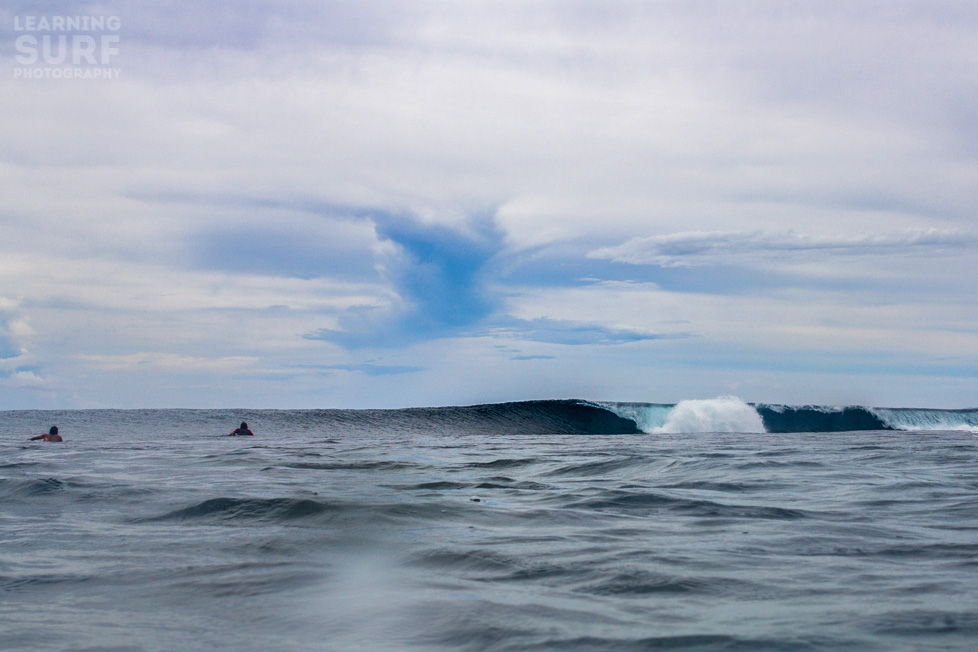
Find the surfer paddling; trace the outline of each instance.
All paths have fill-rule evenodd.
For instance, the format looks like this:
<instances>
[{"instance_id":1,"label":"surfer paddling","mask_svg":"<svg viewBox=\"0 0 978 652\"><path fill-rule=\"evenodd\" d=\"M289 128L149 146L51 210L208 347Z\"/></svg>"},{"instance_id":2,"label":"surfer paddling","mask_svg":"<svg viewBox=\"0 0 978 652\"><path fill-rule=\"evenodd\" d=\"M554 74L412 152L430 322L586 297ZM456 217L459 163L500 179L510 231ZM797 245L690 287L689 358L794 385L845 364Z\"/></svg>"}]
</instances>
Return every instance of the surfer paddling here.
<instances>
[{"instance_id":1,"label":"surfer paddling","mask_svg":"<svg viewBox=\"0 0 978 652\"><path fill-rule=\"evenodd\" d=\"M254 436L254 433L248 428L248 424L245 422L241 422L240 426L236 429L231 432L229 436Z\"/></svg>"},{"instance_id":2,"label":"surfer paddling","mask_svg":"<svg viewBox=\"0 0 978 652\"><path fill-rule=\"evenodd\" d=\"M47 442L63 442L63 438L59 434L58 426L52 426L48 433L41 434L30 438L30 441L41 440Z\"/></svg>"}]
</instances>

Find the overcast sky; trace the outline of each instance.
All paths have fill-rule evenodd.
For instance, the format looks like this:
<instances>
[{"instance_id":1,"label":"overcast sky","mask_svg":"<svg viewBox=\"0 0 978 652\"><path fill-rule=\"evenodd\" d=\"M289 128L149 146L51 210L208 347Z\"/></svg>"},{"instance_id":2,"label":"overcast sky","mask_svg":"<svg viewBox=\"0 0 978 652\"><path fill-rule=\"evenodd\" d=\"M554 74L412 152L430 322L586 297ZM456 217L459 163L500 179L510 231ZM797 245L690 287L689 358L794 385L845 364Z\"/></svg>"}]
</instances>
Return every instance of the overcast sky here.
<instances>
[{"instance_id":1,"label":"overcast sky","mask_svg":"<svg viewBox=\"0 0 978 652\"><path fill-rule=\"evenodd\" d=\"M758 402L973 408L978 400L978 2L953 2L441 1L324 1L207 3L176 0L168 2L6 2L0 14L0 409L80 407L397 407L562 397L660 402L731 395ZM38 20L62 16L118 17L117 30L43 31ZM82 35L94 38L96 62L71 59ZM66 60L56 64L60 36L65 37Z\"/></svg>"}]
</instances>

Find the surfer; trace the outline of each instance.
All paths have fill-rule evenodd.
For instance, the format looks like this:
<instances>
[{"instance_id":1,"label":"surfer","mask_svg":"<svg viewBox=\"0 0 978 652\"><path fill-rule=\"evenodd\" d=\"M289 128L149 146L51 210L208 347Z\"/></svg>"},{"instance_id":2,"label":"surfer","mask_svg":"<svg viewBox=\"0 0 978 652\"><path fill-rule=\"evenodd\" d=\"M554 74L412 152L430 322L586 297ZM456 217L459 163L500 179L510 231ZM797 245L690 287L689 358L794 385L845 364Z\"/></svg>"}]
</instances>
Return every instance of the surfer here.
<instances>
[{"instance_id":1,"label":"surfer","mask_svg":"<svg viewBox=\"0 0 978 652\"><path fill-rule=\"evenodd\" d=\"M243 421L237 429L233 430L230 434L230 436L254 436L254 433L248 428L248 424Z\"/></svg>"},{"instance_id":2,"label":"surfer","mask_svg":"<svg viewBox=\"0 0 978 652\"><path fill-rule=\"evenodd\" d=\"M30 441L38 440L42 440L46 442L63 442L63 438L59 434L58 426L52 426L48 433L41 434L30 438Z\"/></svg>"}]
</instances>

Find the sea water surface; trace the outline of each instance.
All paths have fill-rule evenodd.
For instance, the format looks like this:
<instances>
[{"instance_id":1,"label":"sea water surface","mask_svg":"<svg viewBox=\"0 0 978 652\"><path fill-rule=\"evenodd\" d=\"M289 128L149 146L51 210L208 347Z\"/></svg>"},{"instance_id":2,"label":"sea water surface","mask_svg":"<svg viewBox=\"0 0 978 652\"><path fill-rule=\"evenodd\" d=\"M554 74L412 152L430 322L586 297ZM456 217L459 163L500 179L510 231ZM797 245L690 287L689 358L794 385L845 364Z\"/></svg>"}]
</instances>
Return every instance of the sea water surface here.
<instances>
[{"instance_id":1,"label":"sea water surface","mask_svg":"<svg viewBox=\"0 0 978 652\"><path fill-rule=\"evenodd\" d=\"M768 432L778 422L810 427L839 422L844 409L770 407L720 401L693 405L694 419L677 406L543 402L462 408L373 411L168 410L0 412L0 649L42 651L303 650L974 650L978 644L978 444L974 411L873 412L886 429L899 421L909 429ZM25 441L58 424L64 444ZM255 437L223 437L244 418ZM755 432L688 432L695 425Z\"/></svg>"}]
</instances>

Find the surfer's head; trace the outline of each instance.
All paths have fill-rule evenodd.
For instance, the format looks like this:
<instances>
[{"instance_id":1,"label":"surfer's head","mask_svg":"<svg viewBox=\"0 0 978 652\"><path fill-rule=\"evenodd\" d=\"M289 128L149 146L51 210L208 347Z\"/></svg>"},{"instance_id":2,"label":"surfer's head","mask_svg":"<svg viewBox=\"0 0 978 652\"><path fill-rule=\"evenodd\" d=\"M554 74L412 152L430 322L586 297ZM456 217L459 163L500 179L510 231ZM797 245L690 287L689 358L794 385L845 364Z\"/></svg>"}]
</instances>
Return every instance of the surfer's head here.
<instances>
[{"instance_id":1,"label":"surfer's head","mask_svg":"<svg viewBox=\"0 0 978 652\"><path fill-rule=\"evenodd\" d=\"M248 425L245 421L241 422L240 427L242 429L247 429L248 427Z\"/></svg>"},{"instance_id":2,"label":"surfer's head","mask_svg":"<svg viewBox=\"0 0 978 652\"><path fill-rule=\"evenodd\" d=\"M59 431L57 426L52 426L49 431L49 434L54 435L58 435Z\"/></svg>"}]
</instances>

